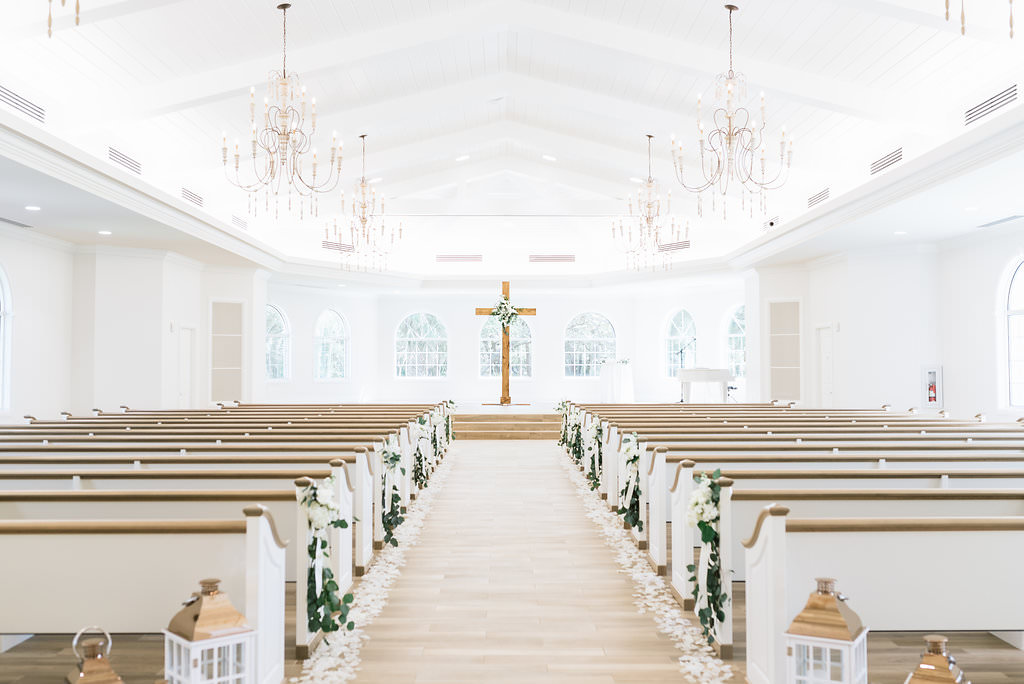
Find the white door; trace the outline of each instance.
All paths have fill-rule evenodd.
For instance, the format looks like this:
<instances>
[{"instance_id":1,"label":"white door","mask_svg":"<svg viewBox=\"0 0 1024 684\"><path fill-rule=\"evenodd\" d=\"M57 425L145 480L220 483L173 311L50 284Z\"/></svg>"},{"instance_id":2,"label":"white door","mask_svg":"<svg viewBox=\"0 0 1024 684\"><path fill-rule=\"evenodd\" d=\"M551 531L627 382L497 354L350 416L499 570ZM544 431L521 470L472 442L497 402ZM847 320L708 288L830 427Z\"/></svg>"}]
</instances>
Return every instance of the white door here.
<instances>
[{"instance_id":1,"label":"white door","mask_svg":"<svg viewBox=\"0 0 1024 684\"><path fill-rule=\"evenodd\" d=\"M831 326L816 327L816 346L818 385L818 407L823 408L833 408L833 334Z\"/></svg>"},{"instance_id":2,"label":"white door","mask_svg":"<svg viewBox=\"0 0 1024 684\"><path fill-rule=\"evenodd\" d=\"M179 328L178 343L178 408L186 409L193 408L193 359L195 330L191 328Z\"/></svg>"}]
</instances>

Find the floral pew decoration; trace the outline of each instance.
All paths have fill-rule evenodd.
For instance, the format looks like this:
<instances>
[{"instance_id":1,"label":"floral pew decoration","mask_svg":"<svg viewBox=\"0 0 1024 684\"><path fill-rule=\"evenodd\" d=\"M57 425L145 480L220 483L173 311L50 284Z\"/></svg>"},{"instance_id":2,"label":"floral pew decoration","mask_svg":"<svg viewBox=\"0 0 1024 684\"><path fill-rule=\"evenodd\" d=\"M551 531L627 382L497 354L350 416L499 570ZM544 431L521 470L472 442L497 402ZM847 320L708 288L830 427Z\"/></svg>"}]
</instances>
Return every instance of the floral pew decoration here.
<instances>
[{"instance_id":1,"label":"floral pew decoration","mask_svg":"<svg viewBox=\"0 0 1024 684\"><path fill-rule=\"evenodd\" d=\"M398 541L394 534L395 529L405 521L402 512L399 474L405 476L405 468L401 465L402 455L396 435L390 435L386 441L381 453L384 470L383 485L381 489L381 521L383 529L383 543L398 546Z\"/></svg>"},{"instance_id":2,"label":"floral pew decoration","mask_svg":"<svg viewBox=\"0 0 1024 684\"><path fill-rule=\"evenodd\" d=\"M350 525L341 515L341 510L334 496L335 483L332 476L318 482L307 478L305 487L297 490L297 498L308 519L307 550L308 555L306 600L307 604L307 629L314 634L319 631L325 634L343 629L354 630L354 622L347 620L353 596L350 592L338 597L340 589L330 565L330 547L329 532L332 528L347 529Z\"/></svg>"},{"instance_id":3,"label":"floral pew decoration","mask_svg":"<svg viewBox=\"0 0 1024 684\"><path fill-rule=\"evenodd\" d=\"M687 570L692 574L689 579L693 586L694 610L700 621L703 633L709 645L714 645L719 637L719 626L726 618L724 609L730 599L724 587L719 527L720 523L721 471L717 469L709 476L703 473L698 477L687 506L687 524L699 530L701 539L700 553L698 563L687 565Z\"/></svg>"},{"instance_id":4,"label":"floral pew decoration","mask_svg":"<svg viewBox=\"0 0 1024 684\"><path fill-rule=\"evenodd\" d=\"M624 485L621 491L623 505L616 512L623 517L625 523L639 532L643 532L643 521L640 508L641 495L640 472L640 461L642 453L637 433L622 435L622 452L626 470Z\"/></svg>"}]
</instances>

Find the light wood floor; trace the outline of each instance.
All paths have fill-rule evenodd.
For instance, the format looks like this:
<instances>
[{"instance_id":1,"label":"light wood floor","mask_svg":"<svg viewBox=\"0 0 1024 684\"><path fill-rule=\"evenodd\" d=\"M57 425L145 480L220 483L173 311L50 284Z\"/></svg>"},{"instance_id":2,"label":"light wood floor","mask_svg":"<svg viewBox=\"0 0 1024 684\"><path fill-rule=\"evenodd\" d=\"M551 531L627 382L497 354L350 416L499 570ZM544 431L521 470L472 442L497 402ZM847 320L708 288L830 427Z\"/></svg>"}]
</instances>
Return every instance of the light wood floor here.
<instances>
[{"instance_id":1,"label":"light wood floor","mask_svg":"<svg viewBox=\"0 0 1024 684\"><path fill-rule=\"evenodd\" d=\"M436 499L418 545L409 551L405 568L393 588L388 605L370 628L357 683L482 682L648 682L681 681L674 646L658 633L651 618L635 611L629 579L618 572L610 551L584 513L559 461L564 458L552 442L474 442L455 442L451 456L454 462L444 493ZM36 637L0 656L0 684L59 682L73 665L69 635ZM1024 654L985 633L950 633L951 646L975 684L1024 683ZM924 645L920 633L872 633L869 638L870 681L876 684L902 684ZM161 676L163 639L158 635L116 635L113 663L127 682L150 682ZM737 682L743 682L743 584L734 584L738 660L733 662ZM288 676L298 674L298 664L288 662Z\"/></svg>"}]
</instances>

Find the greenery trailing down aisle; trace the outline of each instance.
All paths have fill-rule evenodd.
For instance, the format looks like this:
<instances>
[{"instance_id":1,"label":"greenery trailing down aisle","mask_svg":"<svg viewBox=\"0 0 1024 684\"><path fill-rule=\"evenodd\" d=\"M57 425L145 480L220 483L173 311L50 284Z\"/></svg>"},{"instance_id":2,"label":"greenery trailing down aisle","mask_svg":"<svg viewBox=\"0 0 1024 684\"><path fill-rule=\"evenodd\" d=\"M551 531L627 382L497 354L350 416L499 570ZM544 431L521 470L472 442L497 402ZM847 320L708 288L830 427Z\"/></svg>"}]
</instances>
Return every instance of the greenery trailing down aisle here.
<instances>
[{"instance_id":1,"label":"greenery trailing down aisle","mask_svg":"<svg viewBox=\"0 0 1024 684\"><path fill-rule=\"evenodd\" d=\"M356 626L348 618L353 597L351 593L338 597L339 587L329 566L329 542L327 534L330 528L349 528L349 523L340 516L340 510L334 495L335 482L332 476L318 483L314 481L300 491L300 505L307 515L309 533L307 541L307 552L309 559L307 573L307 627L310 632L322 631L326 634L344 629L351 630Z\"/></svg>"},{"instance_id":2,"label":"greenery trailing down aisle","mask_svg":"<svg viewBox=\"0 0 1024 684\"><path fill-rule=\"evenodd\" d=\"M638 434L634 433L623 435L622 444L626 465L626 480L620 494L625 505L619 508L617 513L622 516L625 523L643 533L643 520L640 509L641 491L640 463L641 449L639 445Z\"/></svg>"}]
</instances>

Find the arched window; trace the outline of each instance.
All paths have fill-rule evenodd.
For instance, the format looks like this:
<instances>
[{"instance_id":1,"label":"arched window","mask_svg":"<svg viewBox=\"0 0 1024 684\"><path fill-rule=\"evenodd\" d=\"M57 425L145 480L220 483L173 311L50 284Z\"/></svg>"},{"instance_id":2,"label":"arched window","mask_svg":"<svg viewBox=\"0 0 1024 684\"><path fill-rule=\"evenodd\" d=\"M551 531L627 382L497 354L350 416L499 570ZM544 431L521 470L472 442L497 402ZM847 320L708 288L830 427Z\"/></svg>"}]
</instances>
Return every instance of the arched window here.
<instances>
[{"instance_id":1,"label":"arched window","mask_svg":"<svg viewBox=\"0 0 1024 684\"><path fill-rule=\"evenodd\" d=\"M501 375L501 361L502 329L498 318L490 315L485 322L480 333L480 377L492 377ZM532 353L531 332L529 327L522 317L518 317L510 328L510 377L532 377Z\"/></svg>"},{"instance_id":2,"label":"arched window","mask_svg":"<svg viewBox=\"0 0 1024 684\"><path fill-rule=\"evenodd\" d=\"M396 376L401 377L445 377L447 373L447 334L445 328L438 318L428 313L414 313L405 318L398 327L395 339L396 361Z\"/></svg>"},{"instance_id":3,"label":"arched window","mask_svg":"<svg viewBox=\"0 0 1024 684\"><path fill-rule=\"evenodd\" d=\"M10 405L11 375L11 339L12 309L10 292L4 271L0 268L0 412L8 409Z\"/></svg>"},{"instance_id":4,"label":"arched window","mask_svg":"<svg viewBox=\"0 0 1024 684\"><path fill-rule=\"evenodd\" d=\"M1009 383L1009 401L1012 406L1024 406L1024 262L1017 267L1011 281L1007 301L1008 359Z\"/></svg>"},{"instance_id":5,"label":"arched window","mask_svg":"<svg viewBox=\"0 0 1024 684\"><path fill-rule=\"evenodd\" d=\"M738 378L746 376L746 339L745 306L740 306L733 313L729 325L727 335L728 367L733 376Z\"/></svg>"},{"instance_id":6,"label":"arched window","mask_svg":"<svg viewBox=\"0 0 1024 684\"><path fill-rule=\"evenodd\" d=\"M333 380L346 378L348 346L348 329L344 318L337 312L331 309L327 309L321 313L317 320L315 330L315 358L314 377L318 380Z\"/></svg>"},{"instance_id":7,"label":"arched window","mask_svg":"<svg viewBox=\"0 0 1024 684\"><path fill-rule=\"evenodd\" d=\"M266 327L266 379L283 379L287 378L287 373L290 350L290 337L286 320L283 314L278 308L268 304L265 309Z\"/></svg>"},{"instance_id":8,"label":"arched window","mask_svg":"<svg viewBox=\"0 0 1024 684\"><path fill-rule=\"evenodd\" d=\"M609 320L601 314L591 312L580 314L571 320L565 329L564 354L564 373L566 377L589 376L599 376L602 362L616 360L616 340L615 331Z\"/></svg>"},{"instance_id":9,"label":"arched window","mask_svg":"<svg viewBox=\"0 0 1024 684\"><path fill-rule=\"evenodd\" d=\"M682 368L692 368L696 366L696 328L692 316L685 309L679 311L670 321L666 345L666 366L669 377L675 377L678 370Z\"/></svg>"}]
</instances>

